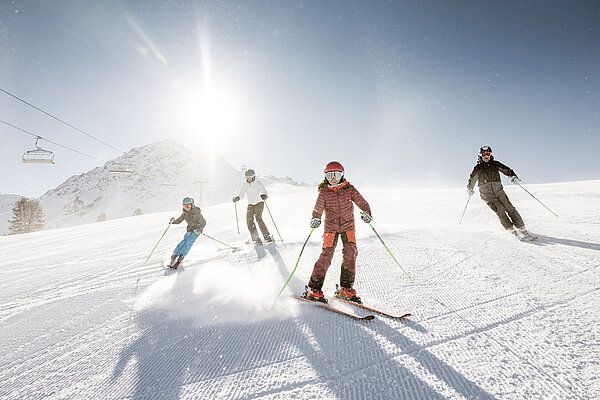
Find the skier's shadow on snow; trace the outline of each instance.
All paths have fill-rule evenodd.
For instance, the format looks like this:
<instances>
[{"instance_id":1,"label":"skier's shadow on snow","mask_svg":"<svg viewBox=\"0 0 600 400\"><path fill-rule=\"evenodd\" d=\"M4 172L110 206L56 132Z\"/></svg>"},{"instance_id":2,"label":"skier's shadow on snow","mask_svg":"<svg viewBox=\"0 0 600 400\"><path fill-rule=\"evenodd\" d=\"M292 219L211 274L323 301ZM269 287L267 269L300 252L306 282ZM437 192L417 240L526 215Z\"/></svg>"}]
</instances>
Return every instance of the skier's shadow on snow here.
<instances>
[{"instance_id":1,"label":"skier's shadow on snow","mask_svg":"<svg viewBox=\"0 0 600 400\"><path fill-rule=\"evenodd\" d=\"M262 260L266 255L266 252L264 248L264 245L257 245L259 246L254 246L254 249L257 255L258 260Z\"/></svg>"},{"instance_id":2,"label":"skier's shadow on snow","mask_svg":"<svg viewBox=\"0 0 600 400\"><path fill-rule=\"evenodd\" d=\"M600 250L600 244L595 243L578 241L569 239L565 239L547 236L541 235L537 235L537 240L530 242L526 242L536 245L540 246L555 245L563 245L577 247L594 250Z\"/></svg>"},{"instance_id":3,"label":"skier's shadow on snow","mask_svg":"<svg viewBox=\"0 0 600 400\"><path fill-rule=\"evenodd\" d=\"M193 391L195 398L247 399L275 393L284 395L316 385L321 397L375 400L409 398L444 399L444 395L436 390L423 376L432 376L465 398L494 399L491 395L452 367L431 353L425 345L417 344L399 331L403 326L389 326L381 318L368 322L359 322L318 309L314 305L301 303L302 313L299 317L284 319L268 319L255 322L240 322L200 326L192 318L176 317L165 311L143 310L137 316L137 330L139 337L123 349L115 366L110 380L113 397L174 399L182 396L186 390ZM282 368L282 375L291 374L292 364L304 370L285 380L264 381L258 386L255 377L264 376L265 369ZM399 349L390 354L389 346L384 343L391 343ZM425 374L412 371L424 370Z\"/></svg>"},{"instance_id":4,"label":"skier's shadow on snow","mask_svg":"<svg viewBox=\"0 0 600 400\"><path fill-rule=\"evenodd\" d=\"M170 399L178 398L189 361L187 354L191 350L178 344L185 336L185 331L190 331L192 327L191 321L172 321L166 313L154 312L142 312L137 319L138 328L142 333L137 339L121 352L120 358L115 366L110 381L114 386L119 377L124 374L125 370L130 362L135 361L135 372L127 374L137 378L133 392L126 395L136 399L141 399L151 397ZM127 389L119 386L119 390ZM176 329L172 325L177 325Z\"/></svg>"},{"instance_id":5,"label":"skier's shadow on snow","mask_svg":"<svg viewBox=\"0 0 600 400\"><path fill-rule=\"evenodd\" d=\"M443 399L448 398L435 390L431 384L422 379L422 375L433 376L457 393L468 399L495 399L492 395L429 351L426 346L418 344L394 328L390 327L379 317L370 322L359 322L338 316L317 318L312 314L298 322L305 324L306 340L296 344L327 387L338 399L401 399L406 398ZM403 351L391 356L388 351L382 344L387 342L392 343ZM413 371L421 369L426 370L425 374L416 375ZM404 365L413 365L418 362L419 367L409 369ZM345 332L343 338L347 340L342 342L338 332ZM317 313L321 311L312 309L311 313ZM337 320L324 323L331 318ZM417 323L409 322L414 327ZM323 314L329 312L322 309ZM306 305L307 310L312 306Z\"/></svg>"}]
</instances>

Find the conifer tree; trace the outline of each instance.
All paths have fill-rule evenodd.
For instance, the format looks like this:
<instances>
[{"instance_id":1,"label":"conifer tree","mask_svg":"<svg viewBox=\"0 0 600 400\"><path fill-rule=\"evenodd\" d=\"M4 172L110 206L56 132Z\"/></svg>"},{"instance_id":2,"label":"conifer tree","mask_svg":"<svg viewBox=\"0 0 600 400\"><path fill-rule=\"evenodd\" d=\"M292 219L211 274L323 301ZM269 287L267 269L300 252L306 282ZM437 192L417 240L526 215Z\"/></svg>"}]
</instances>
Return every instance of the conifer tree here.
<instances>
[{"instance_id":1,"label":"conifer tree","mask_svg":"<svg viewBox=\"0 0 600 400\"><path fill-rule=\"evenodd\" d=\"M32 232L40 230L45 226L45 217L42 206L40 201L36 199L28 199L22 196L17 202L14 208L12 209L13 213L13 219L8 221L11 225L9 226L10 234L18 234Z\"/></svg>"}]
</instances>

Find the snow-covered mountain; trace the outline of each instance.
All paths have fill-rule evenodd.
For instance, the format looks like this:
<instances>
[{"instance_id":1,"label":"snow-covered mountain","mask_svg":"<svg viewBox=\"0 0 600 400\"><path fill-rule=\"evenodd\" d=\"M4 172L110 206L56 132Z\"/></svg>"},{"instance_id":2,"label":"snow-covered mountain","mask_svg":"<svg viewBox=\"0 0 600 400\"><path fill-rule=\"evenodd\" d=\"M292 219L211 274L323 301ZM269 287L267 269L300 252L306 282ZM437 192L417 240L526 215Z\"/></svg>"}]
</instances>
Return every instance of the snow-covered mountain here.
<instances>
[{"instance_id":1,"label":"snow-covered mountain","mask_svg":"<svg viewBox=\"0 0 600 400\"><path fill-rule=\"evenodd\" d=\"M290 399L304 400L474 399L600 399L600 355L598 343L600 322L600 181L524 186L560 216L554 216L518 187L508 184L506 191L538 241L520 242L504 231L494 213L479 199L473 196L461 225L457 224L467 197L464 189L359 188L373 209L373 225L413 280L409 281L368 225L357 219L358 258L355 288L366 304L398 313L412 312L410 320L399 321L378 315L371 321L357 321L286 296L301 292L321 251L321 228L311 235L284 295L275 298L295 266L309 230L308 224L317 194L315 188L275 184L270 189L269 205L285 241L255 248L241 244L248 234L237 235L231 201L202 209L207 221L206 234L243 249L234 253L207 237L199 238L177 273L165 273L161 265L185 233L185 223L169 229L147 264L145 260L165 228L168 212L0 238L0 396L3 400L40 399ZM339 279L341 252L340 243L323 287L329 297ZM368 311L330 301L350 311L365 316ZM269 217L266 224L275 231Z\"/></svg>"},{"instance_id":2,"label":"snow-covered mountain","mask_svg":"<svg viewBox=\"0 0 600 400\"><path fill-rule=\"evenodd\" d=\"M139 209L143 214L170 210L177 211L183 197L191 196L202 206L223 202L232 197L237 191L243 175L221 157L192 151L172 138L156 143L132 149L124 155L88 172L70 178L56 188L45 193L41 198L47 221L46 228L64 227L97 221L102 213L109 219L131 216Z\"/></svg>"},{"instance_id":3,"label":"snow-covered mountain","mask_svg":"<svg viewBox=\"0 0 600 400\"><path fill-rule=\"evenodd\" d=\"M16 203L22 196L10 194L0 194L0 236L7 234L9 231L9 221L13 216L12 208L14 207Z\"/></svg>"}]
</instances>

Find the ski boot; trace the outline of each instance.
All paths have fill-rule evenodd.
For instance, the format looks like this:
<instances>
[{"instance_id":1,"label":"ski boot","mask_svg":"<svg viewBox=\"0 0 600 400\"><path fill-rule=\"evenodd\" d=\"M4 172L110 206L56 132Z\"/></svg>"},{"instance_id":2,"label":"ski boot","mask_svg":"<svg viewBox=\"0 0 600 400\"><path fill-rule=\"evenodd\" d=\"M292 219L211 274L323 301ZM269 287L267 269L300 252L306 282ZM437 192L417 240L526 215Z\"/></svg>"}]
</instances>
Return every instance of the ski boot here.
<instances>
[{"instance_id":1,"label":"ski boot","mask_svg":"<svg viewBox=\"0 0 600 400\"><path fill-rule=\"evenodd\" d=\"M263 243L260 238L258 238L253 242L254 244L254 246L262 246Z\"/></svg>"},{"instance_id":2,"label":"ski boot","mask_svg":"<svg viewBox=\"0 0 600 400\"><path fill-rule=\"evenodd\" d=\"M314 289L307 286L305 286L305 292L304 292L302 297L312 301L324 303L328 303L327 299L324 296L323 292L319 290Z\"/></svg>"},{"instance_id":3,"label":"ski boot","mask_svg":"<svg viewBox=\"0 0 600 400\"><path fill-rule=\"evenodd\" d=\"M508 231L508 232L512 234L512 235L518 239L520 239L518 231L513 227L510 228L506 230Z\"/></svg>"},{"instance_id":4,"label":"ski boot","mask_svg":"<svg viewBox=\"0 0 600 400\"><path fill-rule=\"evenodd\" d=\"M170 267L173 269L177 269L181 263L184 257L183 256L179 256L177 259L177 261Z\"/></svg>"},{"instance_id":5,"label":"ski boot","mask_svg":"<svg viewBox=\"0 0 600 400\"><path fill-rule=\"evenodd\" d=\"M340 298L346 300L354 302L358 304L362 304L362 300L356 294L356 290L352 288L341 287L338 285L336 285L336 289L335 296Z\"/></svg>"},{"instance_id":6,"label":"ski boot","mask_svg":"<svg viewBox=\"0 0 600 400\"><path fill-rule=\"evenodd\" d=\"M520 227L522 228L517 228L518 235L521 241L526 241L524 240L533 241L538 238L533 236L524 228L526 227Z\"/></svg>"},{"instance_id":7,"label":"ski boot","mask_svg":"<svg viewBox=\"0 0 600 400\"><path fill-rule=\"evenodd\" d=\"M270 243L274 242L274 239L272 235L267 235L264 237L264 241L265 245L266 243Z\"/></svg>"},{"instance_id":8,"label":"ski boot","mask_svg":"<svg viewBox=\"0 0 600 400\"><path fill-rule=\"evenodd\" d=\"M167 266L168 268L172 268L174 264L175 264L177 259L177 255L172 255L170 261Z\"/></svg>"}]
</instances>

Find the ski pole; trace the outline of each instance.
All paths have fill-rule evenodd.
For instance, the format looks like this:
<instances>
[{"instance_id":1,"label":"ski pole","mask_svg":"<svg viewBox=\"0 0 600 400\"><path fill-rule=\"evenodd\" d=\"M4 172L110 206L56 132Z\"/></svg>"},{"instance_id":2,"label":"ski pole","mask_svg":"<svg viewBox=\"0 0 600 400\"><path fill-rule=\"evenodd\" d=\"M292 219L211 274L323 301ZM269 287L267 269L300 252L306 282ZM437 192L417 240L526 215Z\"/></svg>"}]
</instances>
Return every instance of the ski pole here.
<instances>
[{"instance_id":1,"label":"ski pole","mask_svg":"<svg viewBox=\"0 0 600 400\"><path fill-rule=\"evenodd\" d=\"M469 196L466 204L461 216L459 223L459 225L461 224L466 211L468 205L470 200L471 196Z\"/></svg>"},{"instance_id":2,"label":"ski pole","mask_svg":"<svg viewBox=\"0 0 600 400\"><path fill-rule=\"evenodd\" d=\"M239 225L238 217L237 208L236 202L234 202L235 213L236 219L236 223L238 235L240 234Z\"/></svg>"},{"instance_id":3,"label":"ski pole","mask_svg":"<svg viewBox=\"0 0 600 400\"><path fill-rule=\"evenodd\" d=\"M169 224L164 232L157 243L152 250L150 254L145 261L144 264L145 265L162 239L171 225L172 223L170 220Z\"/></svg>"},{"instance_id":4,"label":"ski pole","mask_svg":"<svg viewBox=\"0 0 600 400\"><path fill-rule=\"evenodd\" d=\"M544 207L553 214L557 217L559 216L551 210L538 199L532 194L528 191L519 183L516 184L519 186L526 192L542 205Z\"/></svg>"},{"instance_id":5,"label":"ski pole","mask_svg":"<svg viewBox=\"0 0 600 400\"><path fill-rule=\"evenodd\" d=\"M264 201L265 205L269 213L273 223L277 231L281 241L282 241L282 244L284 244L282 237L274 220L267 203L265 199Z\"/></svg>"},{"instance_id":6,"label":"ski pole","mask_svg":"<svg viewBox=\"0 0 600 400\"><path fill-rule=\"evenodd\" d=\"M408 274L396 259L383 240L372 225L370 222L369 225L375 233L384 246L396 263L407 276L408 276L409 280L413 281L412 280L412 277Z\"/></svg>"},{"instance_id":7,"label":"ski pole","mask_svg":"<svg viewBox=\"0 0 600 400\"><path fill-rule=\"evenodd\" d=\"M202 235L208 237L208 238L213 240L230 248L236 251L240 249L239 247L234 247L229 245L210 236L203 233L202 234Z\"/></svg>"},{"instance_id":8,"label":"ski pole","mask_svg":"<svg viewBox=\"0 0 600 400\"><path fill-rule=\"evenodd\" d=\"M280 291L277 296L278 297L279 297L288 284L296 270L300 260L303 251L309 239L313 232L316 228L312 228L308 236L303 245L300 253L295 266L289 277Z\"/></svg>"}]
</instances>

